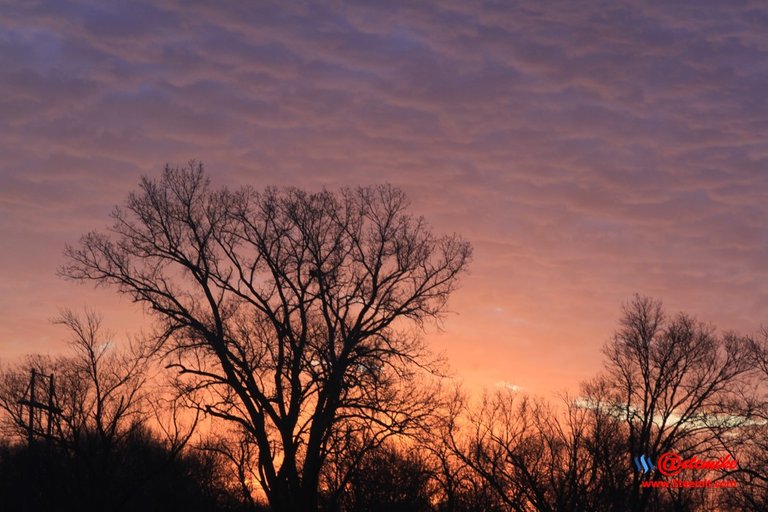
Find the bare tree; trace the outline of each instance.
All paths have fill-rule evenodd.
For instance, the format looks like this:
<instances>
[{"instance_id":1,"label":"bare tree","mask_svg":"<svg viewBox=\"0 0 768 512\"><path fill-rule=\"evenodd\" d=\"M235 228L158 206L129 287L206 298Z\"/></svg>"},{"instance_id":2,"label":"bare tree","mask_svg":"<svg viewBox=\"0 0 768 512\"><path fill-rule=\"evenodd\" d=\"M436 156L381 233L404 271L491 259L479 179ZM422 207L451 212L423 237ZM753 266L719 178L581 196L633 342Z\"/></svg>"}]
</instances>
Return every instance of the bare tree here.
<instances>
[{"instance_id":1,"label":"bare tree","mask_svg":"<svg viewBox=\"0 0 768 512\"><path fill-rule=\"evenodd\" d=\"M516 396L509 392L501 392L491 396L484 395L480 407L468 407L465 397L457 394L446 419L442 435L459 463L454 462L451 466L463 466L472 472L472 481L481 481L487 484L492 494L493 510L525 510L531 496L535 496L536 491L517 482L510 461L512 451L523 444L525 439L530 433L530 416L527 412L528 401L524 400L519 404L515 401ZM457 477L447 474L455 481Z\"/></svg>"},{"instance_id":2,"label":"bare tree","mask_svg":"<svg viewBox=\"0 0 768 512\"><path fill-rule=\"evenodd\" d=\"M80 435L79 429L83 427L97 435L102 449L109 452L117 441L129 431L131 424L139 423L146 413L143 403L144 399L142 395L151 353L137 343L125 350L114 347L113 334L103 331L101 316L89 310L81 316L69 310L64 310L56 322L67 327L71 334L70 345L74 352L70 360L76 374L88 389L77 398L73 392L68 394L76 401L84 421L71 422L67 414L62 417L72 431L72 438Z\"/></svg>"},{"instance_id":3,"label":"bare tree","mask_svg":"<svg viewBox=\"0 0 768 512\"><path fill-rule=\"evenodd\" d=\"M604 419L595 409L586 409L566 397L564 409L556 410L546 403L517 393L504 390L484 397L480 406L466 408L456 421L450 423L446 437L453 452L480 480L486 482L495 495L499 510L532 511L554 511L605 510L604 494L610 487L599 450L611 451L611 465L615 465L615 429L604 428Z\"/></svg>"},{"instance_id":4,"label":"bare tree","mask_svg":"<svg viewBox=\"0 0 768 512\"><path fill-rule=\"evenodd\" d=\"M768 328L764 328L750 342L750 351L758 378L757 383L741 416L743 420L737 433L723 438L722 446L739 461L739 469L731 475L739 482L739 487L725 497L725 506L735 509L747 511L762 511L768 509L768 384Z\"/></svg>"},{"instance_id":5,"label":"bare tree","mask_svg":"<svg viewBox=\"0 0 768 512\"><path fill-rule=\"evenodd\" d=\"M432 511L436 496L431 472L422 454L416 447L387 442L365 452L360 462L356 464L357 469L346 482L341 493L326 505L326 509L347 512L407 512Z\"/></svg>"},{"instance_id":6,"label":"bare tree","mask_svg":"<svg viewBox=\"0 0 768 512\"><path fill-rule=\"evenodd\" d=\"M628 452L634 455L646 454L654 458L673 449L685 456L705 454L725 438L725 433L739 428L745 419L741 414L754 366L750 355L748 338L729 333L718 335L712 327L684 314L667 317L659 301L638 296L625 307L620 329L605 349L608 365L603 387L608 393L602 400L603 404L611 404L628 429ZM640 491L641 474L634 473L631 502L634 510L645 510L653 490Z\"/></svg>"},{"instance_id":7,"label":"bare tree","mask_svg":"<svg viewBox=\"0 0 768 512\"><path fill-rule=\"evenodd\" d=\"M247 432L228 432L223 435L219 434L214 438L209 438L196 448L201 451L214 454L224 459L234 471L239 489L239 493L242 497L244 503L248 504L250 509L255 509L257 502L254 496L256 492L253 485L257 476L254 470L256 466L254 463L256 450L251 437Z\"/></svg>"},{"instance_id":8,"label":"bare tree","mask_svg":"<svg viewBox=\"0 0 768 512\"><path fill-rule=\"evenodd\" d=\"M466 439L473 429L466 425L466 396L457 388L448 398L438 414L442 421L422 439L420 445L431 468L432 476L439 491L439 505L438 510L446 512L491 512L504 510L504 501L498 495L498 487L476 471L471 461L467 462L471 455L471 447L474 443ZM458 424L468 428L462 431Z\"/></svg>"},{"instance_id":9,"label":"bare tree","mask_svg":"<svg viewBox=\"0 0 768 512\"><path fill-rule=\"evenodd\" d=\"M734 454L747 437L757 453L761 447L755 433L764 424L757 420L754 392L755 354L761 354L759 347L751 349L749 339L730 333L718 335L713 328L683 314L667 317L660 302L637 296L625 306L620 328L605 348L605 370L582 388L583 396L576 400L566 399L564 408L554 409L541 402L503 391L485 399L479 408L467 408L452 416L446 438L461 461L491 486L506 509L524 511L690 509L710 503L704 491L644 489L641 485L641 474L631 469L632 456L645 455L656 461L659 454L674 450L682 456L721 456L725 450ZM712 479L729 476L721 472ZM761 477L751 472L752 479Z\"/></svg>"},{"instance_id":10,"label":"bare tree","mask_svg":"<svg viewBox=\"0 0 768 512\"><path fill-rule=\"evenodd\" d=\"M0 379L0 406L4 411L8 427L15 430L19 436L28 430L27 407L22 403L28 386L30 372L34 371L40 376L55 375L55 405L58 409L55 419L56 424L53 432L45 432L39 421L33 424L35 437L55 437L54 441L74 450L89 438L95 438L103 450L107 451L129 431L132 424L140 422L145 416L143 389L151 354L146 345L136 343L128 347L114 346L111 334L103 329L101 316L90 310L81 315L65 309L54 322L66 327L70 333L69 346L72 354L55 357L30 356L24 363L4 370Z\"/></svg>"},{"instance_id":11,"label":"bare tree","mask_svg":"<svg viewBox=\"0 0 768 512\"><path fill-rule=\"evenodd\" d=\"M109 233L91 233L66 251L69 261L61 270L65 276L112 286L153 311L169 337L168 353L173 365L205 399L199 405L206 413L238 424L252 436L258 448L258 476L274 510L314 510L317 505L319 476L340 423L365 432L369 439L407 430L429 405L430 393L408 384L420 370L431 368L418 332L428 320L438 318L470 259L470 246L456 236L435 237L422 219L410 215L404 194L390 185L311 194L297 189L255 191L247 187L236 191L212 190L199 165L183 169L166 169L160 180L143 179L138 192L130 194L125 208L113 211L114 224Z\"/></svg>"},{"instance_id":12,"label":"bare tree","mask_svg":"<svg viewBox=\"0 0 768 512\"><path fill-rule=\"evenodd\" d=\"M0 374L0 406L6 431L18 440L28 438L29 445L36 445L38 440L44 439L47 450L38 454L34 446L28 447L33 454L60 460L70 473L66 477L76 489L79 503L100 509L110 503L115 510L120 500L126 501L138 488L123 480L117 485L115 474L119 472L118 453L130 437L134 436L148 416L145 385L152 349L142 342L119 346L103 327L101 317L90 310L81 315L65 309L55 322L66 327L69 333L69 353L55 357L31 356L20 364L5 368ZM37 380L32 391L29 375L35 371ZM44 404L49 410L35 410ZM56 376L54 381L47 380L50 375Z\"/></svg>"}]
</instances>

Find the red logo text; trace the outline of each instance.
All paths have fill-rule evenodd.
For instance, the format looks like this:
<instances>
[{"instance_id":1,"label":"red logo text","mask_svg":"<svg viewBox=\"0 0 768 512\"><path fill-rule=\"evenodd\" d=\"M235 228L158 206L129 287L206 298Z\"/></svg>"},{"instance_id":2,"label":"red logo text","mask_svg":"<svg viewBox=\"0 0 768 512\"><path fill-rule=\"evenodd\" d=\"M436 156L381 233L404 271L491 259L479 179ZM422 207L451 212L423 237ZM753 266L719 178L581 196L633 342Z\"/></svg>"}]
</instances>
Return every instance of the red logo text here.
<instances>
[{"instance_id":1,"label":"red logo text","mask_svg":"<svg viewBox=\"0 0 768 512\"><path fill-rule=\"evenodd\" d=\"M738 464L736 460L727 455L715 460L703 460L695 456L688 459L682 459L677 453L671 452L666 452L660 456L657 462L657 467L660 473L666 476L675 476L684 470L721 470L725 471L738 469Z\"/></svg>"}]
</instances>

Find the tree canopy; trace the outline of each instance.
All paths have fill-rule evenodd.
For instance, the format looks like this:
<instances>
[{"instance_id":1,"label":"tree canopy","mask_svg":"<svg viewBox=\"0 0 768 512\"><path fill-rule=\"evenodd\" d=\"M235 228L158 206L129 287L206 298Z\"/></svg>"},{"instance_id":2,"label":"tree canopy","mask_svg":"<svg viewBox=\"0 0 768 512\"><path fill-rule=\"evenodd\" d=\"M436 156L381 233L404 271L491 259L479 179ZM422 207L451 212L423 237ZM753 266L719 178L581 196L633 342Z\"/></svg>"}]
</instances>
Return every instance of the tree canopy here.
<instances>
[{"instance_id":1,"label":"tree canopy","mask_svg":"<svg viewBox=\"0 0 768 512\"><path fill-rule=\"evenodd\" d=\"M319 477L325 460L362 439L368 447L417 425L430 412L431 390L410 385L414 374L431 366L419 334L426 322L439 318L471 258L471 245L456 235L436 236L423 218L412 215L404 192L387 185L311 193L295 188L257 190L248 186L237 190L214 189L199 164L180 169L166 168L160 180L145 178L123 207L114 209L111 230L86 234L78 245L66 247L67 263L60 272L67 277L111 286L149 308L159 321L166 354L182 380L183 389L202 411L235 424L258 447L258 477L274 510L310 510L317 506Z\"/></svg>"}]
</instances>

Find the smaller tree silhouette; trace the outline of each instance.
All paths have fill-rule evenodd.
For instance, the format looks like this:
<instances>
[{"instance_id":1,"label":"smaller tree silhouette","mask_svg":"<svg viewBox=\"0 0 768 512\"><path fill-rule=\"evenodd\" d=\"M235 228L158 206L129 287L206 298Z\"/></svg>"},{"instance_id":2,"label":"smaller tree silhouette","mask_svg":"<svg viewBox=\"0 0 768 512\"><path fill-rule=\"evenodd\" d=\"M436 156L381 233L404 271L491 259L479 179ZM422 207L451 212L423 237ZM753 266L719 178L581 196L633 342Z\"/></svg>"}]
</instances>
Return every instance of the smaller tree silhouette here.
<instances>
[{"instance_id":1,"label":"smaller tree silhouette","mask_svg":"<svg viewBox=\"0 0 768 512\"><path fill-rule=\"evenodd\" d=\"M164 401L159 392L150 398L147 383L153 347L142 343L120 346L102 326L101 318L91 311L81 315L65 310L57 321L69 331L69 353L55 358L36 355L0 371L0 409L4 435L0 447L0 492L4 510L14 511L109 510L238 510L244 504L229 487L224 461L214 455L186 449L195 425L195 417L182 422L173 401ZM33 422L34 431L29 443L28 407L23 402L32 369L40 376L56 373L56 427L50 430L41 421Z\"/></svg>"},{"instance_id":2,"label":"smaller tree silhouette","mask_svg":"<svg viewBox=\"0 0 768 512\"><path fill-rule=\"evenodd\" d=\"M668 316L659 301L637 296L625 306L619 329L604 350L606 358L604 371L582 387L582 397L567 400L559 410L518 394L501 392L485 399L479 408L465 408L450 421L445 436L457 458L490 486L506 509L539 511L689 509L725 503L733 494L723 489L715 499L703 491L642 489L641 480L649 477L631 469L630 458L643 454L655 459L664 452L676 450L681 456L720 457L724 451L736 453L747 437L755 448L760 446L754 432L759 432L755 402L755 356L762 350L747 338L731 333L717 334L712 327L684 314ZM661 474L653 473L650 478L659 479ZM713 479L729 476L722 472Z\"/></svg>"},{"instance_id":3,"label":"smaller tree silhouette","mask_svg":"<svg viewBox=\"0 0 768 512\"><path fill-rule=\"evenodd\" d=\"M418 450L405 447L399 448L394 443L385 443L365 452L360 461L354 464L354 469L345 480L345 486L332 495L323 497L332 499L323 504L325 509L347 512L410 512L429 511L433 509L432 503L435 496L435 490L430 469Z\"/></svg>"}]
</instances>

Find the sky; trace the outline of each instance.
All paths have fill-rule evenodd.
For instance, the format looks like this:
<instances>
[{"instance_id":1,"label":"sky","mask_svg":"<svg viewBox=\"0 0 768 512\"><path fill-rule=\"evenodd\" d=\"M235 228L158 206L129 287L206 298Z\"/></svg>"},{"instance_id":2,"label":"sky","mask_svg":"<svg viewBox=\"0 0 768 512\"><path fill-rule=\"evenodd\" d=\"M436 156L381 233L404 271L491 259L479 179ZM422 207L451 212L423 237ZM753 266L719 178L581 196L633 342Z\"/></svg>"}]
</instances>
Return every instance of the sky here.
<instances>
[{"instance_id":1,"label":"sky","mask_svg":"<svg viewBox=\"0 0 768 512\"><path fill-rule=\"evenodd\" d=\"M83 233L109 225L108 213L136 188L141 175L158 176L166 163L174 166L201 159L216 187L291 185L315 190L389 182L408 193L414 213L423 214L437 232L459 232L474 245L474 260L441 328L426 335L434 351L444 354L457 378L476 387L513 386L544 396L573 388L602 368L601 348L616 329L622 304L638 293L662 299L669 311L686 311L723 329L749 333L768 323L768 101L768 6L763 2L628 2L474 2L465 0L361 2L51 2L0 2L0 359L7 362L29 353L57 353L64 349L65 331L50 322L62 307L97 309L118 336L138 329L149 317L113 291L65 281L56 275L65 243L75 243Z\"/></svg>"}]
</instances>

